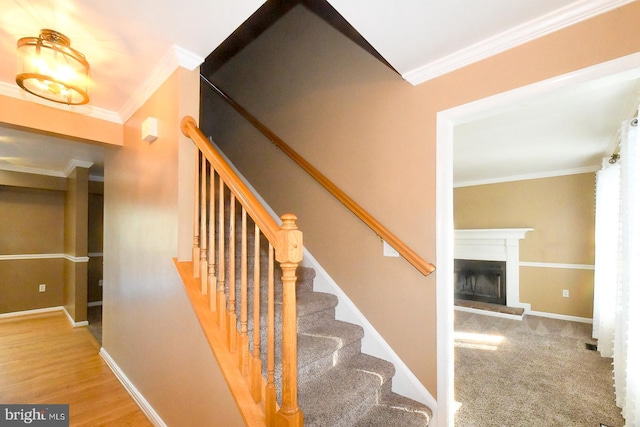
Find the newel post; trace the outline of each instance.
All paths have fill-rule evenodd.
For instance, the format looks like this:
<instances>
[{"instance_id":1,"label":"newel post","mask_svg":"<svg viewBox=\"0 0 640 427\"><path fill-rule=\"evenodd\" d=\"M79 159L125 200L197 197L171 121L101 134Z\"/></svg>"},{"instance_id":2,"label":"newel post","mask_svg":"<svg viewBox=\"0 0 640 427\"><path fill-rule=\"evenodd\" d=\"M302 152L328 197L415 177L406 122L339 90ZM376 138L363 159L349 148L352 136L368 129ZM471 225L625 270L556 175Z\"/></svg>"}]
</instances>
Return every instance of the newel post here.
<instances>
[{"instance_id":1,"label":"newel post","mask_svg":"<svg viewBox=\"0 0 640 427\"><path fill-rule=\"evenodd\" d=\"M277 414L276 421L276 426L290 426L303 427L303 414L298 406L297 391L297 321L296 298L296 270L303 257L303 249L302 232L298 230L295 222L297 218L294 214L286 214L281 217L283 222L277 236L275 249L276 259L280 264L283 273L282 278L283 291L282 338L282 405Z\"/></svg>"}]
</instances>

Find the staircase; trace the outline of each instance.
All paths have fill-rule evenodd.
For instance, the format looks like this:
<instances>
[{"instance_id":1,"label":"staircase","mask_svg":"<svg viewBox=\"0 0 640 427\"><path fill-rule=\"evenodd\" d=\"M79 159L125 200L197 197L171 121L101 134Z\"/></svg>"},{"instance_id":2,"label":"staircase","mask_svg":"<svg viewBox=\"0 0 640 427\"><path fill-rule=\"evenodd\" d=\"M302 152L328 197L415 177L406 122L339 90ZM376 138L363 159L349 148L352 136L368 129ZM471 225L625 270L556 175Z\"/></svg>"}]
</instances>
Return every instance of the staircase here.
<instances>
[{"instance_id":1,"label":"staircase","mask_svg":"<svg viewBox=\"0 0 640 427\"><path fill-rule=\"evenodd\" d=\"M314 269L298 266L297 274L298 380L299 384L298 397L300 406L304 413L304 426L335 426L427 426L431 417L431 411L425 405L392 392L392 380L396 368L389 362L361 352L361 341L364 335L363 327L335 319L335 309L339 300L335 295L313 291ZM276 279L276 301L280 299L281 283ZM276 348L276 366L280 366L278 352ZM276 323L280 319L276 307ZM276 325L276 337L279 330Z\"/></svg>"},{"instance_id":2,"label":"staircase","mask_svg":"<svg viewBox=\"0 0 640 427\"><path fill-rule=\"evenodd\" d=\"M193 263L176 263L195 311L247 425L288 426L428 426L432 413L425 405L392 392L393 363L360 352L363 327L335 319L336 295L314 291L315 270L298 265L302 258L302 234L297 228L294 215L283 215L283 225L277 225L219 154L212 149L191 118L183 120L183 132L194 140L200 151L196 158L196 191Z\"/></svg>"}]
</instances>

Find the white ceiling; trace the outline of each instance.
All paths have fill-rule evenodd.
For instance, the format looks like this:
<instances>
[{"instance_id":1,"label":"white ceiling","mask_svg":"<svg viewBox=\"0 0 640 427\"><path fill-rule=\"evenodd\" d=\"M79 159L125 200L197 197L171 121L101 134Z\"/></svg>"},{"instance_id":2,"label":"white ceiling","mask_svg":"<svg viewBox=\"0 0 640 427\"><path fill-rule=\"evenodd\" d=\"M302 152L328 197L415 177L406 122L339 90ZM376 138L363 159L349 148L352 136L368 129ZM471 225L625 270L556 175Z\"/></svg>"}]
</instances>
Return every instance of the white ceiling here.
<instances>
[{"instance_id":1,"label":"white ceiling","mask_svg":"<svg viewBox=\"0 0 640 427\"><path fill-rule=\"evenodd\" d=\"M37 98L21 93L15 84L16 42L21 37L38 35L40 28L54 29L68 36L73 47L84 53L91 65L90 107L78 107L74 111L118 122L124 122L170 68L180 65L193 69L264 2L260 0L233 1L229 0L0 0L0 94L41 102ZM625 4L632 0L482 0L396 0L328 0L408 82L416 84L574 23ZM636 92L634 80L609 84L598 84L586 91L549 95L469 121L456 130L456 176L457 181L496 180L496 175L509 176L533 174L542 168L579 169L593 164L609 150L625 107ZM54 175L64 173L71 159L94 162L98 166L91 171L100 175L101 147L56 139L38 140L33 136L0 126L0 169L49 171ZM485 162L493 173L491 177L481 165L482 154L492 153ZM526 168L516 159L525 154Z\"/></svg>"}]
</instances>

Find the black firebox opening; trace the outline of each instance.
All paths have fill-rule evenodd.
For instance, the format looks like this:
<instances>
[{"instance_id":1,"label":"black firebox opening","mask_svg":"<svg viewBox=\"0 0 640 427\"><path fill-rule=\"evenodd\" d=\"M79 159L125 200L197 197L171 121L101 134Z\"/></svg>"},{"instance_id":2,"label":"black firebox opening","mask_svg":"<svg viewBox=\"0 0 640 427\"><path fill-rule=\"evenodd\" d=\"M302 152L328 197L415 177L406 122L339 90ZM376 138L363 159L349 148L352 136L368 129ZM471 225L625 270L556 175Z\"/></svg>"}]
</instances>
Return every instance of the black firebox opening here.
<instances>
[{"instance_id":1,"label":"black firebox opening","mask_svg":"<svg viewBox=\"0 0 640 427\"><path fill-rule=\"evenodd\" d=\"M454 264L455 298L469 300L506 305L506 261L500 261L470 260L460 259L455 259Z\"/></svg>"}]
</instances>

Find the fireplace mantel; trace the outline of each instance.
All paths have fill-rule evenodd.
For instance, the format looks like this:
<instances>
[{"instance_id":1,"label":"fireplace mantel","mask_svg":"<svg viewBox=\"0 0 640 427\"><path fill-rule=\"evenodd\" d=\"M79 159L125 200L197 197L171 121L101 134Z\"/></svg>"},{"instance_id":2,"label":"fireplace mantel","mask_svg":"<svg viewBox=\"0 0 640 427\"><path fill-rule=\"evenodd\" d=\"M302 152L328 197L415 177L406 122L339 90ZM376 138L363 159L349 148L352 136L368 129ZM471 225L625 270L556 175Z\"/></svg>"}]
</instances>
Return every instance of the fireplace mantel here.
<instances>
[{"instance_id":1,"label":"fireplace mantel","mask_svg":"<svg viewBox=\"0 0 640 427\"><path fill-rule=\"evenodd\" d=\"M519 241L524 239L526 233L533 230L532 228L501 228L499 229L463 229L455 230L454 258L459 259L496 261L506 261L507 293L507 306L514 307L522 307L526 311L530 311L530 304L520 303L519 292Z\"/></svg>"}]
</instances>

